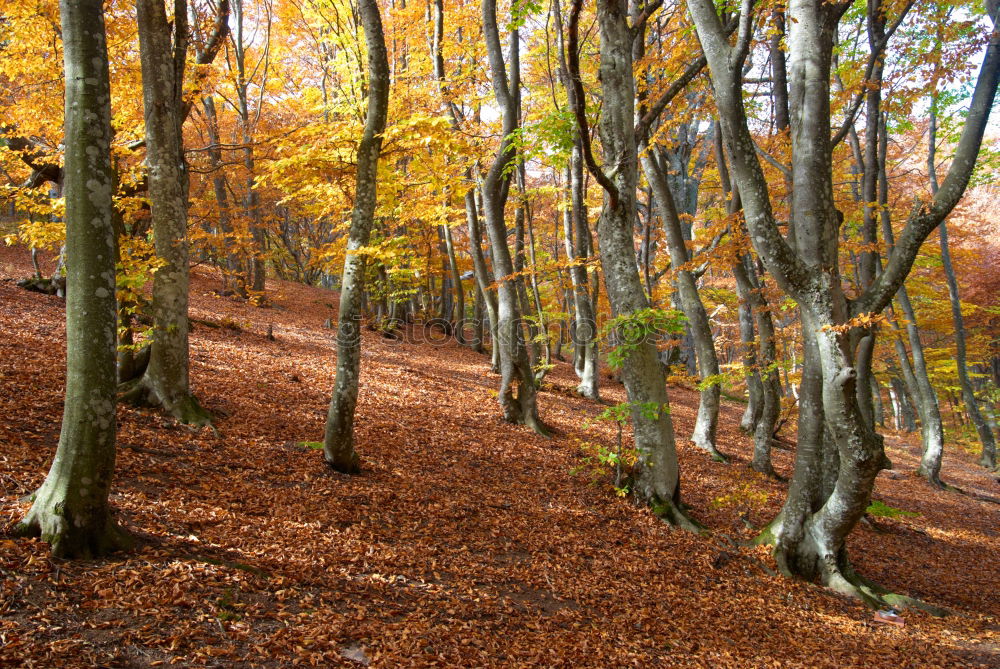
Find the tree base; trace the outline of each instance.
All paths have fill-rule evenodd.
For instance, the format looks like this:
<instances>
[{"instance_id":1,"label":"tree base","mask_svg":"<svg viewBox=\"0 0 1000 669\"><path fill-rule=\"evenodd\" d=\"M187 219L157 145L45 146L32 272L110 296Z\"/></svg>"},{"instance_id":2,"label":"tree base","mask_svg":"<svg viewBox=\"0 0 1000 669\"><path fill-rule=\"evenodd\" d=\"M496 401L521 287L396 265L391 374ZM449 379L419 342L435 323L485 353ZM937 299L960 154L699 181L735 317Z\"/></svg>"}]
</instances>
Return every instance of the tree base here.
<instances>
[{"instance_id":1,"label":"tree base","mask_svg":"<svg viewBox=\"0 0 1000 669\"><path fill-rule=\"evenodd\" d=\"M762 461L755 460L751 462L750 468L776 481L782 482L787 481L776 472L771 461L770 460Z\"/></svg>"},{"instance_id":2,"label":"tree base","mask_svg":"<svg viewBox=\"0 0 1000 669\"><path fill-rule=\"evenodd\" d=\"M730 461L730 457L720 452L712 442L692 439L692 443L700 449L707 453L713 461L721 463L727 463Z\"/></svg>"},{"instance_id":3,"label":"tree base","mask_svg":"<svg viewBox=\"0 0 1000 669\"><path fill-rule=\"evenodd\" d=\"M324 458L327 465L334 470L340 473L350 475L355 475L361 473L360 458L354 448L333 452L324 448Z\"/></svg>"},{"instance_id":4,"label":"tree base","mask_svg":"<svg viewBox=\"0 0 1000 669\"><path fill-rule=\"evenodd\" d=\"M780 514L752 541L750 545L770 545L774 547L773 553L781 573L786 577L804 580L813 580L806 575L797 572L792 565L812 564L811 570L823 586L839 594L858 600L873 609L888 608L916 608L938 616L944 616L951 613L948 609L932 605L915 598L893 592L863 577L855 571L844 551L836 558L822 558L814 554L806 556L799 555L793 557L788 551L777 544L777 533L781 523Z\"/></svg>"},{"instance_id":5,"label":"tree base","mask_svg":"<svg viewBox=\"0 0 1000 669\"><path fill-rule=\"evenodd\" d=\"M939 490L943 490L947 488L946 484L941 480L938 473L930 470L922 465L917 469L917 475L924 479L935 488Z\"/></svg>"},{"instance_id":6,"label":"tree base","mask_svg":"<svg viewBox=\"0 0 1000 669\"><path fill-rule=\"evenodd\" d=\"M103 512L99 518L81 522L81 518L72 518L73 514L68 512L62 495L44 492L44 483L24 519L14 527L13 532L16 536L37 537L50 544L52 556L69 559L92 559L131 549L135 544L135 538L116 523L108 512Z\"/></svg>"},{"instance_id":7,"label":"tree base","mask_svg":"<svg viewBox=\"0 0 1000 669\"><path fill-rule=\"evenodd\" d=\"M214 417L208 410L204 409L193 395L186 394L178 398L167 398L149 381L147 375L119 386L119 400L136 406L155 407L160 407L178 421L184 424L198 428L207 426L217 433L213 423Z\"/></svg>"},{"instance_id":8,"label":"tree base","mask_svg":"<svg viewBox=\"0 0 1000 669\"><path fill-rule=\"evenodd\" d=\"M649 507L657 517L670 525L696 534L703 535L707 533L707 528L688 514L681 504L668 500L656 499L649 501Z\"/></svg>"},{"instance_id":9,"label":"tree base","mask_svg":"<svg viewBox=\"0 0 1000 669\"><path fill-rule=\"evenodd\" d=\"M538 435L548 439L552 436L549 429L537 416L529 415L519 423L532 429Z\"/></svg>"}]
</instances>

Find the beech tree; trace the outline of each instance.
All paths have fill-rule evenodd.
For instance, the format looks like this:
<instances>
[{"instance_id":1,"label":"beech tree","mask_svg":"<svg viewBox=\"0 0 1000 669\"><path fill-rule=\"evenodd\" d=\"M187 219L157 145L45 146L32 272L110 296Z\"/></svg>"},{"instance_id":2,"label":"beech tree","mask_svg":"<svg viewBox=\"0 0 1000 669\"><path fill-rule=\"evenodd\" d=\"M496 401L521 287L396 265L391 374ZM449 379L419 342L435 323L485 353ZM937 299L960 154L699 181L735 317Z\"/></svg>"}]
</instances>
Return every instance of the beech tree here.
<instances>
[{"instance_id":1,"label":"beech tree","mask_svg":"<svg viewBox=\"0 0 1000 669\"><path fill-rule=\"evenodd\" d=\"M183 423L198 425L210 424L211 416L190 393L188 332L189 253L188 234L188 172L183 150L183 124L191 105L184 98L184 76L189 42L187 0L175 0L173 21L168 21L163 0L138 0L136 7L142 71L145 118L145 142L149 174L148 189L156 254L163 264L153 275L152 299L154 324L148 365L141 378L131 382L125 392L125 398L162 407ZM198 56L198 65L210 63L228 31L228 1L220 4L214 33Z\"/></svg>"},{"instance_id":2,"label":"beech tree","mask_svg":"<svg viewBox=\"0 0 1000 669\"><path fill-rule=\"evenodd\" d=\"M390 85L388 59L377 0L360 0L359 5L368 53L368 104L364 130L358 147L355 198L341 284L340 310L338 315L336 375L333 394L327 417L324 440L324 455L327 463L336 470L345 473L357 473L360 469L360 461L354 446L353 426L359 386L362 302L365 285L366 256L361 251L368 244L377 200L378 164L387 117Z\"/></svg>"},{"instance_id":3,"label":"beech tree","mask_svg":"<svg viewBox=\"0 0 1000 669\"><path fill-rule=\"evenodd\" d=\"M523 278L516 273L508 244L504 210L509 192L517 155L512 136L518 126L518 77L508 75L499 33L495 0L482 0L483 33L486 43L493 90L502 118L502 136L492 163L481 181L484 222L489 236L492 253L494 279L497 284L497 322L494 346L498 347L501 379L498 395L505 421L527 425L541 434L546 431L538 416L536 401L536 387L523 332L521 293L523 289ZM519 39L517 30L512 30L510 40L510 66L513 74L519 69Z\"/></svg>"},{"instance_id":4,"label":"beech tree","mask_svg":"<svg viewBox=\"0 0 1000 669\"><path fill-rule=\"evenodd\" d=\"M116 416L116 353L115 232L112 220L111 99L103 4L102 0L63 0L60 5L65 77L65 141L64 192L66 200L67 340L67 368L64 413L58 448L46 479L32 497L32 506L17 528L20 533L42 537L58 557L94 557L129 546L130 538L114 521L108 499L115 463Z\"/></svg>"},{"instance_id":5,"label":"beech tree","mask_svg":"<svg viewBox=\"0 0 1000 669\"><path fill-rule=\"evenodd\" d=\"M792 220L791 241L782 235L774 215L768 187L748 124L742 89L742 72L754 33L753 0L741 2L738 35L733 43L727 38L716 6L709 0L690 0L688 5L711 73L713 93L753 247L785 293L799 304L805 361L799 400L800 409L795 472L783 510L761 539L773 542L776 560L784 574L817 579L835 590L879 604L903 599L864 579L851 566L844 541L868 506L876 474L890 464L885 455L882 440L862 414L857 398L858 361L853 343L872 315L882 311L898 291L911 268L920 245L954 207L964 192L977 156L1000 77L1000 34L991 35L963 131L946 178L933 198L914 207L881 273L856 297L849 300L842 287L838 249L841 218L833 199L830 84L835 32L850 3L826 3L819 0L792 0L787 7L787 44L791 141Z\"/></svg>"}]
</instances>

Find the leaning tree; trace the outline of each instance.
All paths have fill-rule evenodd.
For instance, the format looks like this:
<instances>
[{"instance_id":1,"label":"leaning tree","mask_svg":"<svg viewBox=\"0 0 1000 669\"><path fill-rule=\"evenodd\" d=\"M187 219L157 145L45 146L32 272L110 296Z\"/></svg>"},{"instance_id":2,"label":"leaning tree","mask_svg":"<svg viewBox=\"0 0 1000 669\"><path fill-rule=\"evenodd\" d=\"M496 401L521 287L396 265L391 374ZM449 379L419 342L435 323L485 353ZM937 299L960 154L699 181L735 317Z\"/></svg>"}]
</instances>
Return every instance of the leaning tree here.
<instances>
[{"instance_id":1,"label":"leaning tree","mask_svg":"<svg viewBox=\"0 0 1000 669\"><path fill-rule=\"evenodd\" d=\"M790 115L793 228L787 238L782 234L772 208L769 190L748 125L742 89L742 74L753 36L753 0L741 0L738 35L730 41L716 6L711 0L689 0L688 4L711 73L714 98L752 244L781 289L799 304L805 360L802 381L795 471L784 508L765 534L784 574L819 580L833 589L878 604L902 599L863 579L851 566L844 542L867 508L877 473L888 464L882 441L859 407L856 390L859 362L854 344L860 339L860 326L888 306L909 273L921 244L961 199L973 170L1000 76L1000 34L990 36L966 121L948 173L935 195L915 205L884 266L861 293L850 299L843 289L839 249L842 216L834 204L831 126L831 70L838 24L851 3L816 0L790 0L787 7L787 48Z\"/></svg>"}]
</instances>

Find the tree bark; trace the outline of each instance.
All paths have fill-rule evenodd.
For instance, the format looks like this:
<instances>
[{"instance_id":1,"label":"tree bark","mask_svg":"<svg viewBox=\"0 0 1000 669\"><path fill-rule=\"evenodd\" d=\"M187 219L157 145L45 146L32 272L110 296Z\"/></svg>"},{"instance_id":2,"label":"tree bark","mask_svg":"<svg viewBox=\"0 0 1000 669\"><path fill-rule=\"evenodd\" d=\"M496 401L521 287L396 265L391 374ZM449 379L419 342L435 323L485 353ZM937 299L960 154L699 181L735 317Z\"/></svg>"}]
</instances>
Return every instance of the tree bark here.
<instances>
[{"instance_id":1,"label":"tree bark","mask_svg":"<svg viewBox=\"0 0 1000 669\"><path fill-rule=\"evenodd\" d=\"M115 239L112 198L113 173L110 154L111 124L109 71L102 0L63 0L60 4L65 74L65 178L67 273L67 372L63 423L55 457L42 486L33 494L31 507L16 529L20 534L38 536L50 544L54 556L92 558L130 545L130 539L113 519L108 499L115 463L116 414L116 354Z\"/></svg>"},{"instance_id":2,"label":"tree bark","mask_svg":"<svg viewBox=\"0 0 1000 669\"><path fill-rule=\"evenodd\" d=\"M611 177L598 167L590 151L577 49L579 17L582 0L574 0L569 21L568 59L574 94L572 98L587 166L607 194L598 227L601 263L610 305L615 316L629 316L650 308L635 261L633 234L637 213L638 156L634 124L635 85L632 65L632 31L628 24L628 9L624 0L599 0L597 10L600 38L600 77L603 101L600 132L605 164L614 167ZM663 519L691 530L699 526L684 514L680 503L679 472L672 421L663 368L659 361L655 344L650 337L631 343L631 350L624 358L621 374L630 406L637 460L633 470L634 494Z\"/></svg>"},{"instance_id":3,"label":"tree bark","mask_svg":"<svg viewBox=\"0 0 1000 669\"><path fill-rule=\"evenodd\" d=\"M189 382L188 311L189 283L189 251L187 233L187 212L188 178L182 140L184 67L187 50L186 0L175 0L175 17L172 31L162 0L137 0L137 11L143 84L147 160L149 172L148 185L154 242L157 256L164 264L153 276L153 330L149 363L143 376L125 389L124 396L130 400L162 407L181 422L197 425L210 424L211 417L191 394Z\"/></svg>"},{"instance_id":4,"label":"tree bark","mask_svg":"<svg viewBox=\"0 0 1000 669\"><path fill-rule=\"evenodd\" d=\"M596 401L600 399L598 380L598 334L594 303L591 299L586 263L591 253L589 246L590 234L585 197L583 146L579 127L573 129L574 140L566 175L569 189L569 207L564 213L564 236L573 296L574 318L571 334L574 350L574 369L579 380L577 390L582 396ZM560 77L571 101L575 93L568 70L561 9L561 0L555 0L552 5L558 39Z\"/></svg>"},{"instance_id":5,"label":"tree bark","mask_svg":"<svg viewBox=\"0 0 1000 669\"><path fill-rule=\"evenodd\" d=\"M482 249L482 233L479 222L478 208L475 188L470 188L465 194L465 205L470 244L470 253L473 259L474 275L487 318L491 337L491 369L497 374L500 370L500 351L498 346L497 329L497 307L496 296L490 285L489 272Z\"/></svg>"},{"instance_id":6,"label":"tree bark","mask_svg":"<svg viewBox=\"0 0 1000 669\"><path fill-rule=\"evenodd\" d=\"M716 447L716 437L721 391L719 380L719 365L708 315L700 298L693 273L687 267L690 259L683 235L679 216L674 201L674 197L665 175L666 169L652 150L643 150L641 161L647 180L652 188L667 239L678 302L687 319L696 352L700 375L704 386L700 392L700 400L695 426L691 439L694 444L706 452L715 460L724 462L728 459Z\"/></svg>"},{"instance_id":7,"label":"tree bark","mask_svg":"<svg viewBox=\"0 0 1000 669\"><path fill-rule=\"evenodd\" d=\"M951 260L946 222L942 221L939 230L939 240L942 257L942 263L948 287L950 303L955 331L956 359L957 374L964 404L977 433L982 446L980 464L987 469L997 469L996 444L991 428L981 413L968 373L965 330L957 281ZM938 188L936 172L936 126L937 118L932 105L929 135L928 170L932 189L935 193Z\"/></svg>"},{"instance_id":8,"label":"tree bark","mask_svg":"<svg viewBox=\"0 0 1000 669\"><path fill-rule=\"evenodd\" d=\"M377 200L377 169L387 117L390 81L387 52L377 0L360 0L359 4L368 52L368 106L363 134L358 148L355 199L342 278L337 341L337 367L333 394L327 417L324 439L324 456L327 463L336 470L345 473L357 473L360 469L360 461L354 446L353 426L359 388L362 302L365 274L365 256L356 252L368 244Z\"/></svg>"},{"instance_id":9,"label":"tree bark","mask_svg":"<svg viewBox=\"0 0 1000 669\"><path fill-rule=\"evenodd\" d=\"M502 121L502 137L493 162L482 181L483 214L491 243L494 279L497 285L498 302L495 346L499 349L501 381L498 398L506 422L525 424L541 434L547 433L538 416L536 401L536 389L524 339L520 298L522 278L515 275L514 267L507 241L507 231L504 219L504 210L510 183L510 164L517 156L511 137L517 126L516 94L510 87L497 25L495 0L483 0L482 5L483 28L489 59L494 94L501 111Z\"/></svg>"}]
</instances>

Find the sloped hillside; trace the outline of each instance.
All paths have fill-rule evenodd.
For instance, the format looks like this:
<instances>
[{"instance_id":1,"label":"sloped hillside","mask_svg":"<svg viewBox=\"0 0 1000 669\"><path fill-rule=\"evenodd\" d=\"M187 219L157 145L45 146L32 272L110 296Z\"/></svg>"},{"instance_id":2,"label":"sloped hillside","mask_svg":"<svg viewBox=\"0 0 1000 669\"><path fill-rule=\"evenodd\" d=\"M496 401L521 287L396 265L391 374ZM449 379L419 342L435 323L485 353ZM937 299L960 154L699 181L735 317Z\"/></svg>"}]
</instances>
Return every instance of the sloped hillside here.
<instances>
[{"instance_id":1,"label":"sloped hillside","mask_svg":"<svg viewBox=\"0 0 1000 669\"><path fill-rule=\"evenodd\" d=\"M913 475L917 446L892 435L888 441L895 470L879 475L876 499L919 515L881 518L858 529L850 545L861 572L890 587L956 610L944 619L907 611L905 628L873 624L871 611L811 585L773 576L767 549L736 548L781 507L784 486L749 471L750 442L737 429L741 406L724 407L722 449L735 457L729 465L714 463L680 439L684 498L713 533L707 539L672 529L611 491L605 479L594 482L582 458L587 444L614 444L612 426L592 422L601 407L572 395L572 369L559 364L540 397L540 412L556 433L549 441L499 420L494 394L497 383L484 357L413 331L404 343L366 334L357 433L365 473L353 478L331 472L305 442L321 439L335 356L325 319L335 317L336 293L274 281L273 308L261 309L214 295L215 276L196 267L192 285L192 377L196 393L217 417L218 434L181 427L154 411L120 407L119 457L113 500L123 523L142 539L135 553L96 563L53 561L40 541L0 537L0 664L12 666L372 666L903 667L1000 665L1000 536L999 486L965 452L948 451L943 476L969 494L934 491ZM58 439L64 369L63 306L59 299L21 290L12 281L31 272L26 249L0 247L0 513L7 524L26 509L18 500L41 483ZM670 389L679 437L690 433L698 396L688 389ZM605 378L603 392L609 402L624 401L622 389ZM776 465L790 475L792 452L777 451Z\"/></svg>"}]
</instances>

